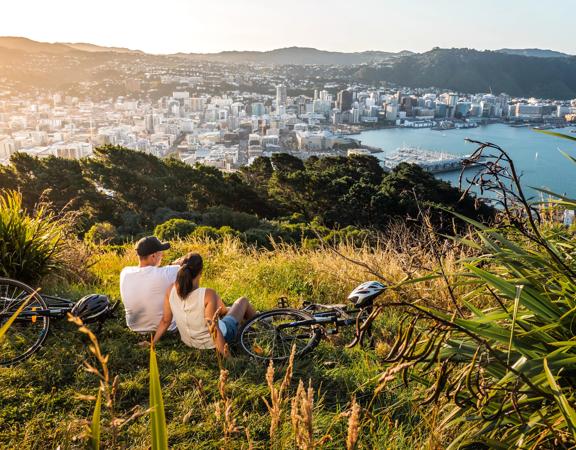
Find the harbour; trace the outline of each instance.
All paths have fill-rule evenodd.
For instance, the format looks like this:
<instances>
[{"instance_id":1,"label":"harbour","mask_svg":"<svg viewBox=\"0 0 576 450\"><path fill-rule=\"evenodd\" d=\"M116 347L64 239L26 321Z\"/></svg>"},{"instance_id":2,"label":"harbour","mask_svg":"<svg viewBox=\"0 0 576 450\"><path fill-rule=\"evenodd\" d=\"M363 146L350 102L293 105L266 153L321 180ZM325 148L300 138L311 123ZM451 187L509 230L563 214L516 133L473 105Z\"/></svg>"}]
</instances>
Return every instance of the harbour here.
<instances>
[{"instance_id":1,"label":"harbour","mask_svg":"<svg viewBox=\"0 0 576 450\"><path fill-rule=\"evenodd\" d=\"M361 141L363 146L381 149L383 152L373 155L383 161L391 154L404 147L412 147L464 157L473 153L477 146L465 141L466 137L481 142L491 142L499 145L508 152L522 176L521 180L528 193L536 197L541 194L533 188L541 188L576 197L576 165L567 160L561 151L576 157L576 142L537 132L529 127L514 127L504 124L492 124L468 129L455 129L442 133L429 129L408 129L404 128L384 129L365 131L352 137ZM457 185L459 181L460 170L436 172L435 176ZM551 129L556 132L573 136L574 128Z\"/></svg>"}]
</instances>

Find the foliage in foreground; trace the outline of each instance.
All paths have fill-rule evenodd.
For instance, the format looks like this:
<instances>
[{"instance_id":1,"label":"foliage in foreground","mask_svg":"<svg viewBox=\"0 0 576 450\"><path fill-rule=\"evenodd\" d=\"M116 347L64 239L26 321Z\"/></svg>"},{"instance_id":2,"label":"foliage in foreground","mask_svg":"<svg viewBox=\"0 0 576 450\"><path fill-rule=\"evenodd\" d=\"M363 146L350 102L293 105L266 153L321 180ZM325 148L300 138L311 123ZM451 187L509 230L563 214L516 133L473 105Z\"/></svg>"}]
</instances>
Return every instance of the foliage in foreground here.
<instances>
[{"instance_id":1,"label":"foliage in foreground","mask_svg":"<svg viewBox=\"0 0 576 450\"><path fill-rule=\"evenodd\" d=\"M51 211L47 205L39 204L31 214L22 207L22 195L18 192L0 190L0 276L14 278L28 283L37 281L52 270L62 267L60 259L65 247L64 239L69 228L69 223L67 217L59 217Z\"/></svg>"},{"instance_id":2,"label":"foliage in foreground","mask_svg":"<svg viewBox=\"0 0 576 450\"><path fill-rule=\"evenodd\" d=\"M492 448L574 448L576 442L576 351L576 237L564 227L538 219L541 211L528 203L523 195L513 163L501 148L486 143L474 157L480 157L483 150L497 151L498 164L485 163L487 171L480 175L483 190L495 190L513 183L501 201L508 220L504 227L492 229L470 220L476 229L476 239L462 240L463 244L473 247L480 255L464 261L455 285L467 290L450 312L416 301L394 303L408 312L407 319L385 360L396 363L387 373L396 370L428 387L424 402L444 405L444 416L439 428L455 433L449 449L478 444ZM564 197L551 201L552 206L576 210L576 201ZM382 382L390 381L384 373ZM426 375L434 369L434 377ZM489 182L486 173L495 181Z\"/></svg>"}]
</instances>

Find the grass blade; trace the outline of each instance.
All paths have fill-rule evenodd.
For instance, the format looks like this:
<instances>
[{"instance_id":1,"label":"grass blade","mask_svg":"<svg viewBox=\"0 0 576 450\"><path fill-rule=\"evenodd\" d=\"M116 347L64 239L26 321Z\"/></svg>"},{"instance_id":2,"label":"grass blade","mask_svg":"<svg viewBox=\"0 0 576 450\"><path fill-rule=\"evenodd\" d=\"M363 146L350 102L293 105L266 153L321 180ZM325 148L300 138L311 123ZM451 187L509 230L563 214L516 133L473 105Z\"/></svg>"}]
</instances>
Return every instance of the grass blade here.
<instances>
[{"instance_id":1,"label":"grass blade","mask_svg":"<svg viewBox=\"0 0 576 450\"><path fill-rule=\"evenodd\" d=\"M100 446L100 434L101 430L100 426L101 408L101 389L99 388L96 402L92 418L91 429L91 448L94 450L99 450Z\"/></svg>"},{"instance_id":2,"label":"grass blade","mask_svg":"<svg viewBox=\"0 0 576 450\"><path fill-rule=\"evenodd\" d=\"M4 336L10 327L17 317L23 310L34 296L37 294L38 290L37 290L26 298L18 308L0 329L0 342L3 340Z\"/></svg>"},{"instance_id":3,"label":"grass blade","mask_svg":"<svg viewBox=\"0 0 576 450\"><path fill-rule=\"evenodd\" d=\"M514 334L515 324L516 326L516 321L521 294L523 287L521 284L516 287L516 294L514 304L512 319L510 335L510 339L508 348L507 363L510 366L510 355L511 353Z\"/></svg>"},{"instance_id":4,"label":"grass blade","mask_svg":"<svg viewBox=\"0 0 576 450\"><path fill-rule=\"evenodd\" d=\"M567 426L576 440L576 413L558 385L548 365L547 357L543 359L543 364L547 379L555 399L566 421Z\"/></svg>"},{"instance_id":5,"label":"grass blade","mask_svg":"<svg viewBox=\"0 0 576 450\"><path fill-rule=\"evenodd\" d=\"M159 373L154 345L152 343L150 350L150 383L149 390L151 411L150 416L152 447L153 450L168 450L168 440L166 422Z\"/></svg>"},{"instance_id":6,"label":"grass blade","mask_svg":"<svg viewBox=\"0 0 576 450\"><path fill-rule=\"evenodd\" d=\"M533 130L544 134L545 134L553 136L560 138L569 140L576 141L576 138L568 135L556 132L549 131L545 130Z\"/></svg>"}]
</instances>

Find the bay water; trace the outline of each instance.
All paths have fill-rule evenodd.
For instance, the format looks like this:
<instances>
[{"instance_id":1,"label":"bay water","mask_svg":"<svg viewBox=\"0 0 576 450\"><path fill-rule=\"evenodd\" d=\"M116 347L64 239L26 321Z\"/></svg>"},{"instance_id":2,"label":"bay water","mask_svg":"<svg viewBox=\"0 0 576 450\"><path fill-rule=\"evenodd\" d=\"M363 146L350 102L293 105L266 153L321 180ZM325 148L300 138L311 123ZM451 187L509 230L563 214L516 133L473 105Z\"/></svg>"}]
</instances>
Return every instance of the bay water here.
<instances>
[{"instance_id":1,"label":"bay water","mask_svg":"<svg viewBox=\"0 0 576 450\"><path fill-rule=\"evenodd\" d=\"M576 142L563 139L537 132L527 127L514 128L504 124L492 124L468 129L457 129L442 131L427 129L396 128L365 131L352 137L361 141L365 145L381 148L384 152L374 155L380 158L404 146L449 153L457 155L469 155L476 149L477 145L465 142L465 138L497 144L505 150L513 160L517 170L522 174L521 180L523 186L530 195L539 195L530 188L542 188L576 199L576 164L565 157L561 150L576 158ZM454 186L458 186L459 171L436 174L435 176L450 182ZM549 130L576 137L576 133L569 132L576 128L570 127L561 129Z\"/></svg>"}]
</instances>

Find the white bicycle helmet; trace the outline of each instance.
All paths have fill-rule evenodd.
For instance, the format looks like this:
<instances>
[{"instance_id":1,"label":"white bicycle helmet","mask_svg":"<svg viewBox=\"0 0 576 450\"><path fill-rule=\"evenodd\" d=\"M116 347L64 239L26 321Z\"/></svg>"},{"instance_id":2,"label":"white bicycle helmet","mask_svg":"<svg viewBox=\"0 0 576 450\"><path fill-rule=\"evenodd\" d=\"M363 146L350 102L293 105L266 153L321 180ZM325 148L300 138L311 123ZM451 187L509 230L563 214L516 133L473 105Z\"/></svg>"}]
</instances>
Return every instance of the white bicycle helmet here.
<instances>
[{"instance_id":1,"label":"white bicycle helmet","mask_svg":"<svg viewBox=\"0 0 576 450\"><path fill-rule=\"evenodd\" d=\"M361 284L354 289L348 296L348 300L352 301L356 307L363 307L369 302L374 299L386 290L386 286L381 283L377 281L370 281Z\"/></svg>"}]
</instances>

